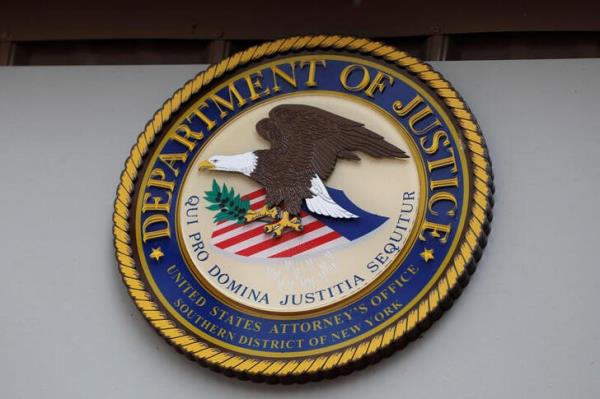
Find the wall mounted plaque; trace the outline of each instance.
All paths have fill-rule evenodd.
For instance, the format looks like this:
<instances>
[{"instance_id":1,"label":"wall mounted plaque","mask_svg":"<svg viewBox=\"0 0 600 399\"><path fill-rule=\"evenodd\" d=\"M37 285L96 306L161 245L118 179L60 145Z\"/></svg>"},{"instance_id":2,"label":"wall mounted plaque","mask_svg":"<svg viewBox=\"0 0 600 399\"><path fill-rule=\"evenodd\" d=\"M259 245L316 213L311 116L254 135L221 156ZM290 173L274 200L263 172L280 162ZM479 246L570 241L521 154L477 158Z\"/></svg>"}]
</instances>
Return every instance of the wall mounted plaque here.
<instances>
[{"instance_id":1,"label":"wall mounted plaque","mask_svg":"<svg viewBox=\"0 0 600 399\"><path fill-rule=\"evenodd\" d=\"M375 361L412 341L450 306L472 274L488 233L492 201L492 173L485 142L470 110L455 89L430 66L392 47L364 39L335 36L285 38L250 48L209 67L180 88L158 110L138 138L125 165L115 202L114 225L115 244L120 271L132 299L151 325L179 351L209 367L243 378L276 382L297 382L339 375Z\"/></svg>"}]
</instances>

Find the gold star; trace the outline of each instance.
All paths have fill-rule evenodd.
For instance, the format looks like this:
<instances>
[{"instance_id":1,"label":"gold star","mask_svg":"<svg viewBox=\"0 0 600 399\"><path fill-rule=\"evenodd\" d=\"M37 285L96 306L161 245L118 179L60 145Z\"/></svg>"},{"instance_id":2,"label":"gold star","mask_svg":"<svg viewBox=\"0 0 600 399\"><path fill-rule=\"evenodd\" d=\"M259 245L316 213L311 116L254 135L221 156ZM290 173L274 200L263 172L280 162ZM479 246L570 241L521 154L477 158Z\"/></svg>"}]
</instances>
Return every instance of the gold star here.
<instances>
[{"instance_id":1,"label":"gold star","mask_svg":"<svg viewBox=\"0 0 600 399\"><path fill-rule=\"evenodd\" d=\"M161 249L160 247L156 248L152 248L152 251L149 256L155 260L158 261L162 256L163 258L164 254Z\"/></svg>"},{"instance_id":2,"label":"gold star","mask_svg":"<svg viewBox=\"0 0 600 399\"><path fill-rule=\"evenodd\" d=\"M425 248L423 252L420 253L420 255L425 261L426 262L430 262L428 261L434 259L434 250Z\"/></svg>"}]
</instances>

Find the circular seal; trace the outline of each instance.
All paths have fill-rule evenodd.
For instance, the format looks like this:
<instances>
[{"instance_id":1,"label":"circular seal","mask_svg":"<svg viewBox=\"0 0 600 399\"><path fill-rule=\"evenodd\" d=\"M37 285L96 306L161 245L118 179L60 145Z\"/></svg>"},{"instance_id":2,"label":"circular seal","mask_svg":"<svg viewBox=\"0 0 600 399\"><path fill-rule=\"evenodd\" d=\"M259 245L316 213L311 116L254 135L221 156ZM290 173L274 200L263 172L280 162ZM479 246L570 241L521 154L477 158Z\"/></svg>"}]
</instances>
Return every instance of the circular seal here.
<instances>
[{"instance_id":1,"label":"circular seal","mask_svg":"<svg viewBox=\"0 0 600 399\"><path fill-rule=\"evenodd\" d=\"M405 345L438 318L459 294L480 255L491 220L492 174L485 142L467 106L450 84L429 66L392 47L362 39L332 36L288 38L250 48L213 65L177 90L149 122L133 148L122 175L115 204L114 231L118 264L129 293L145 317L171 344L190 357L219 370L247 379L289 382L323 378L364 366Z\"/></svg>"}]
</instances>

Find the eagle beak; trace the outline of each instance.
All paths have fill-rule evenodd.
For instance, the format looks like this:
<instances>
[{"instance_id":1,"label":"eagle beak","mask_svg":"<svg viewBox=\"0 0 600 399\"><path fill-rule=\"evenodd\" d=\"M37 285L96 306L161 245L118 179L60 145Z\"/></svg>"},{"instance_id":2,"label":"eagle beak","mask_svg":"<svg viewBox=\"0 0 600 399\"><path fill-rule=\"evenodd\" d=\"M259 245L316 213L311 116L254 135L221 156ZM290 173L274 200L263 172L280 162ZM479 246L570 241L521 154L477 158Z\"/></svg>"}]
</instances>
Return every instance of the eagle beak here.
<instances>
[{"instance_id":1,"label":"eagle beak","mask_svg":"<svg viewBox=\"0 0 600 399\"><path fill-rule=\"evenodd\" d=\"M215 168L215 165L211 162L208 160L204 160L200 162L199 166L199 170L210 170Z\"/></svg>"}]
</instances>

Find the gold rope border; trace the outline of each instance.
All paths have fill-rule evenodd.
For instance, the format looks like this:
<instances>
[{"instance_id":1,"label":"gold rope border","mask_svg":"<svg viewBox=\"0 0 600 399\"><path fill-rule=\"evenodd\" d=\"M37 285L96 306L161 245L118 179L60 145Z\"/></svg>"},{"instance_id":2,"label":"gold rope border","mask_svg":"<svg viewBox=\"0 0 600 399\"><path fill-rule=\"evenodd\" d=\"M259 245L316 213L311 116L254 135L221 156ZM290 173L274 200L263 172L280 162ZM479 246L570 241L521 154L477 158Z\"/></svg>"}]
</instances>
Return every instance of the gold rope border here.
<instances>
[{"instance_id":1,"label":"gold rope border","mask_svg":"<svg viewBox=\"0 0 600 399\"><path fill-rule=\"evenodd\" d=\"M441 314L442 307L447 308L467 282L484 245L491 213L493 190L491 168L485 142L467 105L447 81L427 64L391 46L365 39L348 36L320 36L291 37L255 46L226 58L197 75L169 98L147 124L131 150L120 178L113 217L113 233L119 270L130 295L139 309L151 325L174 346L190 357L227 373L258 380L285 381L296 381L321 378L337 369L339 373L361 360L374 361L397 347L405 345L411 338L409 333L425 328ZM160 310L145 287L136 268L129 231L129 211L135 181L144 156L165 123L194 94L225 73L266 56L305 49L349 50L377 57L406 69L425 83L443 100L453 113L468 145L473 171L473 195L470 213L462 243L444 272L430 292L406 315L380 333L345 349L327 354L295 360L272 360L238 355L207 344L188 334Z\"/></svg>"}]
</instances>

